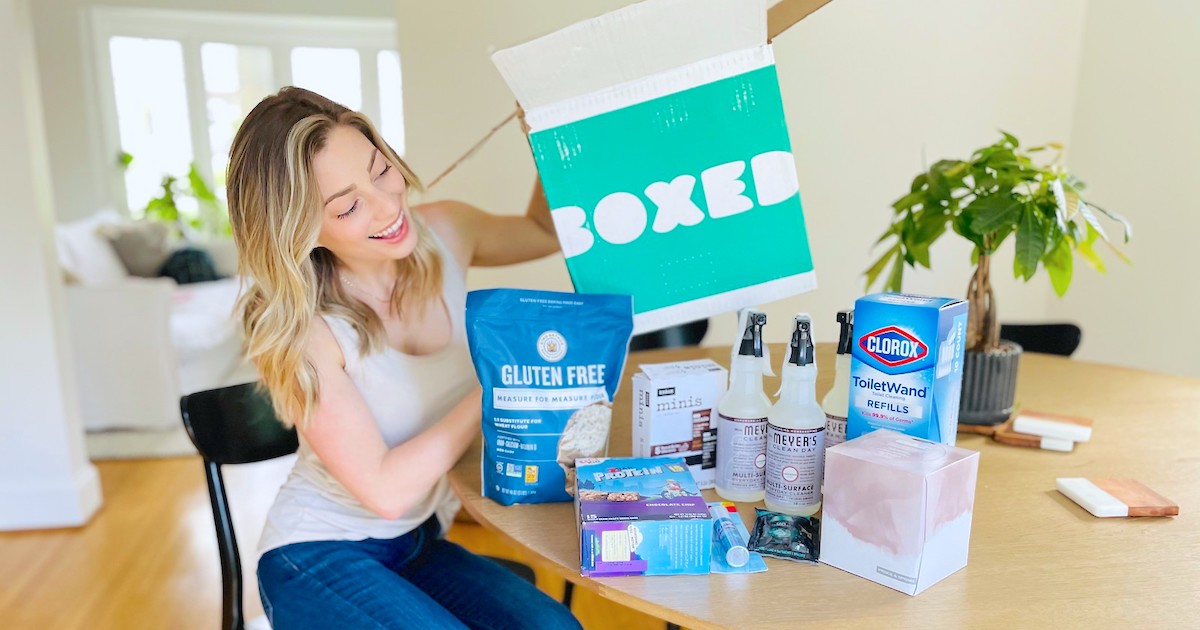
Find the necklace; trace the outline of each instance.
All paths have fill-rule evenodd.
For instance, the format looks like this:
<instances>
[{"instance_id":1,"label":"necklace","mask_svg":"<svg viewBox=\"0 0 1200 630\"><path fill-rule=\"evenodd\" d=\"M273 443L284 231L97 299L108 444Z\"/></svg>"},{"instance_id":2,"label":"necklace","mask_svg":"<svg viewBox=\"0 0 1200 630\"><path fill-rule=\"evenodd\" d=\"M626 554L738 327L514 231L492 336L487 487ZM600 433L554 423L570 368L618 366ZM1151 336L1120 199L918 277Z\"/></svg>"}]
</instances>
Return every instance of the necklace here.
<instances>
[{"instance_id":1,"label":"necklace","mask_svg":"<svg viewBox=\"0 0 1200 630\"><path fill-rule=\"evenodd\" d=\"M338 276L343 283L350 288L356 291L381 303L386 303L391 301L391 296L381 298L371 293L350 280L347 274L339 273Z\"/></svg>"}]
</instances>

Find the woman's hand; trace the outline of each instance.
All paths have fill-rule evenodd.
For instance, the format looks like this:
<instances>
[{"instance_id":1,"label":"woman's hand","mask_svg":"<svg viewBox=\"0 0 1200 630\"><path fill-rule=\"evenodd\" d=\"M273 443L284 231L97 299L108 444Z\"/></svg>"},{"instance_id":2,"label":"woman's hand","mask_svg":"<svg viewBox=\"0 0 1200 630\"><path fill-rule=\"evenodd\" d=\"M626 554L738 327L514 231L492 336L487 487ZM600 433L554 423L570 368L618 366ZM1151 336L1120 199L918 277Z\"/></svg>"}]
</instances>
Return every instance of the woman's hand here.
<instances>
[{"instance_id":1,"label":"woman's hand","mask_svg":"<svg viewBox=\"0 0 1200 630\"><path fill-rule=\"evenodd\" d=\"M306 349L306 355L317 371L319 398L311 424L297 429L330 473L345 489L368 509L386 519L398 519L420 501L457 462L481 430L481 390L478 385L443 417L429 428L395 447L388 447L370 410L358 389L345 372L341 350L326 323L318 318L314 323Z\"/></svg>"}]
</instances>

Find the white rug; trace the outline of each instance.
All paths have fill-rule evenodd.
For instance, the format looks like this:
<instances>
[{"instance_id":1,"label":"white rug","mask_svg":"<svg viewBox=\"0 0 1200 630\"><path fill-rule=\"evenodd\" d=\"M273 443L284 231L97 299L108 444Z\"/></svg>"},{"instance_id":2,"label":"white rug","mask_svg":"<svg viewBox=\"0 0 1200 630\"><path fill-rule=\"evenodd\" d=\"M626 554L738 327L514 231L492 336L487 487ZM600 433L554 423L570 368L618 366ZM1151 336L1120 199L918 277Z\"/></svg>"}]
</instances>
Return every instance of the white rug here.
<instances>
[{"instance_id":1,"label":"white rug","mask_svg":"<svg viewBox=\"0 0 1200 630\"><path fill-rule=\"evenodd\" d=\"M114 430L98 432L87 432L86 443L89 458L94 460L159 458L195 455L197 452L181 423L176 429L158 431L150 430Z\"/></svg>"}]
</instances>

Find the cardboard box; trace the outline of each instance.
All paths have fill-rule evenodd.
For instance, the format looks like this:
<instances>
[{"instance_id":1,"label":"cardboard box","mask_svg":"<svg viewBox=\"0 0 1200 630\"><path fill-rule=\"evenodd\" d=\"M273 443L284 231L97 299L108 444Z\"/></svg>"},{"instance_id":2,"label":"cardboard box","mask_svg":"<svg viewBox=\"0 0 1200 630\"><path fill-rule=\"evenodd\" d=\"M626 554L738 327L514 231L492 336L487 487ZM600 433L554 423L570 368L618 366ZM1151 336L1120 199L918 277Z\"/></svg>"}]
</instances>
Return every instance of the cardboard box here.
<instances>
[{"instance_id":1,"label":"cardboard box","mask_svg":"<svg viewBox=\"0 0 1200 630\"><path fill-rule=\"evenodd\" d=\"M525 112L529 140L574 286L578 292L627 294L634 296L636 334L808 292L817 286L772 50L767 41L766 0L645 0L493 55L493 60Z\"/></svg>"},{"instance_id":2,"label":"cardboard box","mask_svg":"<svg viewBox=\"0 0 1200 630\"><path fill-rule=\"evenodd\" d=\"M585 576L706 574L710 572L711 550L713 534L712 519L706 503L683 461L677 458L585 458L576 461L577 479L575 505L580 541L581 574Z\"/></svg>"},{"instance_id":3,"label":"cardboard box","mask_svg":"<svg viewBox=\"0 0 1200 630\"><path fill-rule=\"evenodd\" d=\"M979 453L886 430L879 430L828 449L826 456L825 483L819 561L913 596L965 566L967 562Z\"/></svg>"},{"instance_id":4,"label":"cardboard box","mask_svg":"<svg viewBox=\"0 0 1200 630\"><path fill-rule=\"evenodd\" d=\"M853 439L876 429L884 428L947 444L955 444L960 400L968 305L964 300L891 293L867 295L856 300L854 317L856 339L852 351L847 439Z\"/></svg>"},{"instance_id":5,"label":"cardboard box","mask_svg":"<svg viewBox=\"0 0 1200 630\"><path fill-rule=\"evenodd\" d=\"M632 427L632 455L644 457L681 457L688 465L693 479L701 490L715 487L717 405L727 388L727 370L710 359L699 360L657 364L643 364L633 378L634 400Z\"/></svg>"}]
</instances>

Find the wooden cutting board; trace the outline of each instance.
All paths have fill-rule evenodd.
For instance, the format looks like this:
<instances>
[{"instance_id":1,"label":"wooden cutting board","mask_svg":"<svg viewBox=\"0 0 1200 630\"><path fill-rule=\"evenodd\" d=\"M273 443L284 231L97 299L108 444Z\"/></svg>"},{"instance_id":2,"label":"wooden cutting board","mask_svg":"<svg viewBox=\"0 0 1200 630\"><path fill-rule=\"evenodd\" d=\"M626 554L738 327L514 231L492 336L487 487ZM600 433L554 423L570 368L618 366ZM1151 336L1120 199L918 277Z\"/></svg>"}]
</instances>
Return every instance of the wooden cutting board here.
<instances>
[{"instance_id":1,"label":"wooden cutting board","mask_svg":"<svg viewBox=\"0 0 1200 630\"><path fill-rule=\"evenodd\" d=\"M1123 478L1058 478L1057 483L1058 490L1096 516L1107 517L1175 516L1179 514L1179 506L1135 479Z\"/></svg>"},{"instance_id":2,"label":"wooden cutting board","mask_svg":"<svg viewBox=\"0 0 1200 630\"><path fill-rule=\"evenodd\" d=\"M1013 427L1015 418L1010 418L1009 420L996 427L992 437L996 441L1007 445L1062 452L1072 452L1074 448L1074 442L1067 440L1023 433L1015 431Z\"/></svg>"}]
</instances>

